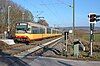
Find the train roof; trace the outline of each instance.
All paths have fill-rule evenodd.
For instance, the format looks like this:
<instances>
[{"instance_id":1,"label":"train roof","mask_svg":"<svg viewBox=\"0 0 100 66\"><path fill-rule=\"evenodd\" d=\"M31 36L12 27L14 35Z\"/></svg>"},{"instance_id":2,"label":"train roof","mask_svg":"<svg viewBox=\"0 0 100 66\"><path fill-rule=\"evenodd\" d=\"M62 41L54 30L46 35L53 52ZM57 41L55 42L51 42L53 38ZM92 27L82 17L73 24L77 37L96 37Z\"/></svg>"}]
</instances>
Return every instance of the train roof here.
<instances>
[{"instance_id":1,"label":"train roof","mask_svg":"<svg viewBox=\"0 0 100 66\"><path fill-rule=\"evenodd\" d=\"M47 28L47 26L42 25L38 23L32 22L18 22L24 24L26 23L31 26L43 28Z\"/></svg>"},{"instance_id":2,"label":"train roof","mask_svg":"<svg viewBox=\"0 0 100 66\"><path fill-rule=\"evenodd\" d=\"M48 28L45 26L37 23L31 22L26 22L31 26L39 27L44 28Z\"/></svg>"},{"instance_id":3,"label":"train roof","mask_svg":"<svg viewBox=\"0 0 100 66\"><path fill-rule=\"evenodd\" d=\"M43 28L50 28L54 30L60 31L61 30L57 29L45 26L38 23L32 22L19 22L22 23L26 23L30 25L31 26Z\"/></svg>"}]
</instances>

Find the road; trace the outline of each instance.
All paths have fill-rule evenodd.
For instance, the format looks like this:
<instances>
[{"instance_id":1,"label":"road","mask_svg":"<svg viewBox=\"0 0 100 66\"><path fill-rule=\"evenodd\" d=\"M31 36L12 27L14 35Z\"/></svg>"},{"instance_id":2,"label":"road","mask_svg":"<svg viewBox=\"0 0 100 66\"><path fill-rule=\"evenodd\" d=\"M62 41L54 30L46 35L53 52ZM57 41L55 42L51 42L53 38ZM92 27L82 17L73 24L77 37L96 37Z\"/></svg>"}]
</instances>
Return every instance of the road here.
<instances>
[{"instance_id":1,"label":"road","mask_svg":"<svg viewBox=\"0 0 100 66\"><path fill-rule=\"evenodd\" d=\"M4 53L0 53L0 66L31 66L29 64L16 57L12 56L9 55Z\"/></svg>"},{"instance_id":2,"label":"road","mask_svg":"<svg viewBox=\"0 0 100 66\"><path fill-rule=\"evenodd\" d=\"M25 59L22 60L26 62L30 65L33 66L100 66L100 61L87 61L73 60L64 59L56 58L44 57L38 56L34 56L36 57L29 57Z\"/></svg>"},{"instance_id":3,"label":"road","mask_svg":"<svg viewBox=\"0 0 100 66\"><path fill-rule=\"evenodd\" d=\"M7 56L9 57L6 56L1 58L0 56L0 66L100 66L100 61L86 61L74 60L64 59L58 58L44 57L40 56L36 56L32 57L34 56L29 56L26 58L22 59L22 60L15 57Z\"/></svg>"}]
</instances>

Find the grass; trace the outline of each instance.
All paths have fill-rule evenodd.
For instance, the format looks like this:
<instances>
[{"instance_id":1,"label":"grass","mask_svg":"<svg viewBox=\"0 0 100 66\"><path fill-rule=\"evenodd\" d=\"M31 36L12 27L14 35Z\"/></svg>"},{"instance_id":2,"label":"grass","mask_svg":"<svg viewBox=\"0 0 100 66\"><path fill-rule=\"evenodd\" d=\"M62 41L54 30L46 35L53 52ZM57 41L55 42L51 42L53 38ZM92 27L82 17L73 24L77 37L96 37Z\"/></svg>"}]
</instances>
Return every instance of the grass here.
<instances>
[{"instance_id":1,"label":"grass","mask_svg":"<svg viewBox=\"0 0 100 66\"><path fill-rule=\"evenodd\" d=\"M95 41L100 42L100 34L95 34Z\"/></svg>"},{"instance_id":2,"label":"grass","mask_svg":"<svg viewBox=\"0 0 100 66\"><path fill-rule=\"evenodd\" d=\"M100 61L100 33L96 34L98 33L94 34L94 38L93 49L93 56L91 58L89 55L90 48L89 44L90 36L89 34L81 32L77 32L77 37L78 37L84 40L88 41L88 43L84 41L84 43L86 50L85 52L81 52L79 56L82 60L84 59L91 60L95 60Z\"/></svg>"},{"instance_id":3,"label":"grass","mask_svg":"<svg viewBox=\"0 0 100 66\"><path fill-rule=\"evenodd\" d=\"M100 34L94 34L94 41L96 42L100 42ZM82 38L88 41L89 41L89 35L87 34L82 37Z\"/></svg>"}]
</instances>

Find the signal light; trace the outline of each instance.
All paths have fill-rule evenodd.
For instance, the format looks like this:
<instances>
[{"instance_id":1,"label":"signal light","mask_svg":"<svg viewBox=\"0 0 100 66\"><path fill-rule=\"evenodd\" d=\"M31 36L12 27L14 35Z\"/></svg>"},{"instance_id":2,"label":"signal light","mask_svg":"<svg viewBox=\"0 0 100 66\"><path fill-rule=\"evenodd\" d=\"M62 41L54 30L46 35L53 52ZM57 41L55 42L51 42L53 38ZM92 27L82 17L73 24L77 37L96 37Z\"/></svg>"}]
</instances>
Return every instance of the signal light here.
<instances>
[{"instance_id":1,"label":"signal light","mask_svg":"<svg viewBox=\"0 0 100 66\"><path fill-rule=\"evenodd\" d=\"M96 16L97 15L93 14L91 15L90 16L90 22L92 22L96 21Z\"/></svg>"},{"instance_id":2,"label":"signal light","mask_svg":"<svg viewBox=\"0 0 100 66\"><path fill-rule=\"evenodd\" d=\"M92 23L96 23L96 14L95 13L91 13L87 16L89 17L89 22Z\"/></svg>"}]
</instances>

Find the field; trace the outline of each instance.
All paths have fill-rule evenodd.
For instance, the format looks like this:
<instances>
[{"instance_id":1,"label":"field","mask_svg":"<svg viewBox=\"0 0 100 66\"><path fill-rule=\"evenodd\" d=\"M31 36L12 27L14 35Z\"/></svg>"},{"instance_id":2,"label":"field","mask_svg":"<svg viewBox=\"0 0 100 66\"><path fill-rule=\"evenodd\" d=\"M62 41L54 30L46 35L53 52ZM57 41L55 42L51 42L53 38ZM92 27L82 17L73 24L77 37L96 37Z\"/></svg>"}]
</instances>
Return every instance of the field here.
<instances>
[{"instance_id":1,"label":"field","mask_svg":"<svg viewBox=\"0 0 100 66\"><path fill-rule=\"evenodd\" d=\"M94 38L93 47L93 56L92 57L89 57L90 48L90 41L89 43L90 39L90 36L88 31L82 30L77 30L76 33L76 37L80 38L85 47L85 52L81 52L80 54L80 58L81 56L83 60L83 57L88 60L90 59L89 58L91 59L90 60L96 60L100 61L100 32L94 34Z\"/></svg>"},{"instance_id":2,"label":"field","mask_svg":"<svg viewBox=\"0 0 100 66\"><path fill-rule=\"evenodd\" d=\"M94 41L96 42L100 42L100 34L94 34ZM87 34L82 37L82 38L88 41L89 41L89 35Z\"/></svg>"}]
</instances>

